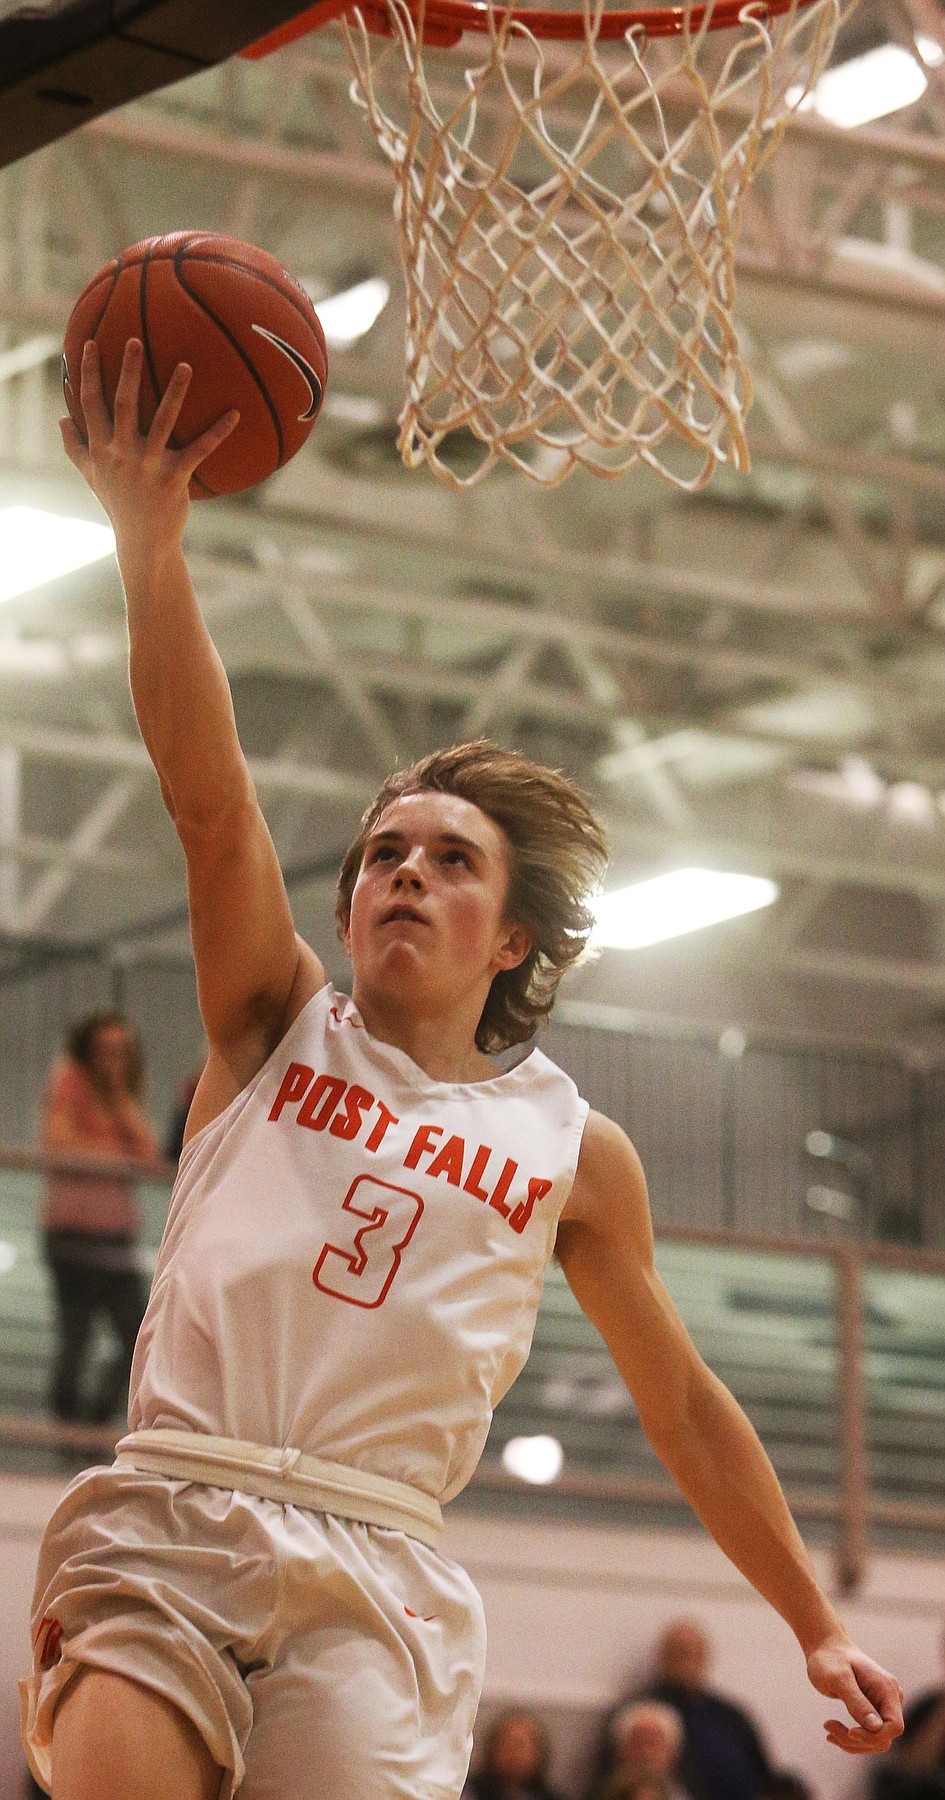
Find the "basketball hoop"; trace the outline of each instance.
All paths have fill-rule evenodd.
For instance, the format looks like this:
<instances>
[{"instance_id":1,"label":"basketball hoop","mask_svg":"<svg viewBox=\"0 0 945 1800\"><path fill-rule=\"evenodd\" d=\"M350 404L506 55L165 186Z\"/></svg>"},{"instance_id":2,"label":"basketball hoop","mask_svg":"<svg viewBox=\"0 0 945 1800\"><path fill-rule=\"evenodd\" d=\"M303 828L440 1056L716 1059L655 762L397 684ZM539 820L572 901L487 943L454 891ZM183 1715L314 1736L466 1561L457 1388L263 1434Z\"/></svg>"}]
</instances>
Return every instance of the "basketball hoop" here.
<instances>
[{"instance_id":1,"label":"basketball hoop","mask_svg":"<svg viewBox=\"0 0 945 1800\"><path fill-rule=\"evenodd\" d=\"M504 461L543 485L557 485L578 466L611 478L642 462L685 491L701 487L719 465L749 468L744 426L752 386L733 322L734 258L745 193L778 142L793 107L812 89L829 58L848 0L709 0L669 8L608 12L604 0L585 0L579 12L504 7L488 0L323 0L248 53L261 56L331 18L340 16L356 78L351 92L397 176L395 203L407 289L406 396L397 444L408 468L426 464L453 488L471 486Z\"/></svg>"}]
</instances>

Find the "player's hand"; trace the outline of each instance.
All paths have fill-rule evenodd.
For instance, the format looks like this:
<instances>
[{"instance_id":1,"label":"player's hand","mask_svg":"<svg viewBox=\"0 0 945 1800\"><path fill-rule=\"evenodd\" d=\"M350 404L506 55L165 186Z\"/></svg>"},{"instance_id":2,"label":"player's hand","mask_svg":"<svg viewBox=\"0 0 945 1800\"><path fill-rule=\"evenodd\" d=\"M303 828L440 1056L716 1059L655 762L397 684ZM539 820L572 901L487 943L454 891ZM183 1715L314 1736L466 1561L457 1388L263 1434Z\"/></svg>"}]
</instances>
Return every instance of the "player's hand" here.
<instances>
[{"instance_id":1,"label":"player's hand","mask_svg":"<svg viewBox=\"0 0 945 1800\"><path fill-rule=\"evenodd\" d=\"M186 396L192 371L184 362L175 369L147 433L140 430L139 401L143 353L141 341L132 337L126 346L111 416L104 397L97 346L90 340L84 346L81 371L80 396L87 432L86 442L70 417L59 422L66 455L87 481L111 519L119 539L153 544L156 533L162 542L180 543L189 508L189 482L197 467L225 441L238 421L239 413L229 412L185 448L175 450L170 442Z\"/></svg>"},{"instance_id":2,"label":"player's hand","mask_svg":"<svg viewBox=\"0 0 945 1800\"><path fill-rule=\"evenodd\" d=\"M852 1725L838 1719L829 1719L824 1726L829 1743L851 1754L868 1755L884 1752L903 1731L902 1690L896 1679L844 1637L829 1639L809 1655L807 1665L809 1679L819 1693L842 1702L853 1721Z\"/></svg>"}]
</instances>

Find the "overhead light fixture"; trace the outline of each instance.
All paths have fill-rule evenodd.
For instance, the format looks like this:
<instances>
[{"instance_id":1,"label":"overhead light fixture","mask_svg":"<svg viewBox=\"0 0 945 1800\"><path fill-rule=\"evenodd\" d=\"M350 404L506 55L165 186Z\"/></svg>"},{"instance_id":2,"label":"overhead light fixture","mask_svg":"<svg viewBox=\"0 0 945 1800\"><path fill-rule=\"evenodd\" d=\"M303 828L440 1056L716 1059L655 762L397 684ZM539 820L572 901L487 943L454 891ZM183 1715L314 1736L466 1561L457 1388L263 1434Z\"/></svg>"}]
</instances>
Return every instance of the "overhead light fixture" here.
<instances>
[{"instance_id":1,"label":"overhead light fixture","mask_svg":"<svg viewBox=\"0 0 945 1800\"><path fill-rule=\"evenodd\" d=\"M114 554L115 540L112 528L91 521L54 514L30 506L14 505L0 510L0 602L44 585L48 582Z\"/></svg>"},{"instance_id":2,"label":"overhead light fixture","mask_svg":"<svg viewBox=\"0 0 945 1800\"><path fill-rule=\"evenodd\" d=\"M326 415L343 423L367 429L382 425L388 416L388 410L381 401L371 396L351 394L329 390L325 396L324 411Z\"/></svg>"},{"instance_id":3,"label":"overhead light fixture","mask_svg":"<svg viewBox=\"0 0 945 1800\"><path fill-rule=\"evenodd\" d=\"M885 798L886 784L865 758L853 755L844 758L840 764L839 778L844 790L844 795L853 805L872 807L878 804Z\"/></svg>"},{"instance_id":4,"label":"overhead light fixture","mask_svg":"<svg viewBox=\"0 0 945 1800\"><path fill-rule=\"evenodd\" d=\"M930 67L940 66L945 60L945 48L937 39L917 32L915 39L916 46L923 61Z\"/></svg>"},{"instance_id":5,"label":"overhead light fixture","mask_svg":"<svg viewBox=\"0 0 945 1800\"><path fill-rule=\"evenodd\" d=\"M880 806L887 797L887 783L872 767L866 759L856 754L842 759L838 769L798 768L790 778L790 785L797 790L861 809L871 809Z\"/></svg>"},{"instance_id":6,"label":"overhead light fixture","mask_svg":"<svg viewBox=\"0 0 945 1800\"><path fill-rule=\"evenodd\" d=\"M538 1485L546 1485L555 1481L561 1473L564 1459L562 1447L558 1440L551 1436L540 1434L535 1436L511 1438L506 1444L502 1453L502 1465L519 1479Z\"/></svg>"},{"instance_id":7,"label":"overhead light fixture","mask_svg":"<svg viewBox=\"0 0 945 1800\"><path fill-rule=\"evenodd\" d=\"M389 300L390 290L388 282L379 276L365 280L337 294L320 299L316 291L305 284L312 297L329 347L346 348L368 332Z\"/></svg>"},{"instance_id":8,"label":"overhead light fixture","mask_svg":"<svg viewBox=\"0 0 945 1800\"><path fill-rule=\"evenodd\" d=\"M916 825L930 825L936 818L936 804L933 794L922 784L908 779L891 785L888 791L888 808L899 820Z\"/></svg>"},{"instance_id":9,"label":"overhead light fixture","mask_svg":"<svg viewBox=\"0 0 945 1800\"><path fill-rule=\"evenodd\" d=\"M829 122L843 128L850 128L865 124L915 103L926 90L927 78L916 55L899 45L888 43L826 70L808 94L799 87L787 91L788 102L800 111L812 110ZM920 58L929 66L942 59L941 48L934 40L924 37L915 41Z\"/></svg>"},{"instance_id":10,"label":"overhead light fixture","mask_svg":"<svg viewBox=\"0 0 945 1800\"><path fill-rule=\"evenodd\" d=\"M688 867L600 896L594 904L596 922L591 941L601 947L635 949L689 933L773 904L780 892L776 884L769 879Z\"/></svg>"}]
</instances>

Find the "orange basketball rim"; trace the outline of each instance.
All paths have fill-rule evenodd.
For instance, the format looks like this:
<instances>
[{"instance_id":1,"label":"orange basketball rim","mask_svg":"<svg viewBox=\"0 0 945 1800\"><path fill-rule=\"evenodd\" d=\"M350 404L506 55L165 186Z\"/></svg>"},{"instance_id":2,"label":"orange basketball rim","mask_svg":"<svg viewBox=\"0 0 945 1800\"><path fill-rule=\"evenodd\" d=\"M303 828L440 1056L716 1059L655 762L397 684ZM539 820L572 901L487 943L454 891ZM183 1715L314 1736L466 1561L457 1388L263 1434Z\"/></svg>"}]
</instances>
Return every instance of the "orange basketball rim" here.
<instances>
[{"instance_id":1,"label":"orange basketball rim","mask_svg":"<svg viewBox=\"0 0 945 1800\"><path fill-rule=\"evenodd\" d=\"M489 6L488 0L426 0L423 12L424 41L433 37L442 46L457 42L466 31L485 33L513 18L521 20L536 37L561 40L577 40L585 36L586 24L584 11L530 7ZM632 9L618 8L602 13L596 33L603 40L619 39L636 30L650 37L668 37L738 26L746 12L746 0L706 0L705 4L648 7ZM242 52L243 57L257 61L351 11L359 10L369 28L389 36L390 27L386 5L369 0L319 0ZM772 18L813 5L816 0L765 0L751 9ZM421 9L411 6L415 14Z\"/></svg>"}]
</instances>

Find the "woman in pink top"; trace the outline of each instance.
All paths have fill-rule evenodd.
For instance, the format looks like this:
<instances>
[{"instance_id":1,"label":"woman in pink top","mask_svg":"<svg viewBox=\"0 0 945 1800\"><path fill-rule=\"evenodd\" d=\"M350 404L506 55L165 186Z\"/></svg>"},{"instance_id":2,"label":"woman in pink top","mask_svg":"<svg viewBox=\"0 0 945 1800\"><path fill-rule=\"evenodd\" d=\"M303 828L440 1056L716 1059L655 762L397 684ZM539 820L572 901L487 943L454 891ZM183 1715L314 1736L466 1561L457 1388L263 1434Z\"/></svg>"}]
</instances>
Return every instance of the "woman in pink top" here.
<instances>
[{"instance_id":1,"label":"woman in pink top","mask_svg":"<svg viewBox=\"0 0 945 1800\"><path fill-rule=\"evenodd\" d=\"M48 1175L43 1216L46 1254L56 1290L60 1339L52 1379L51 1407L58 1418L103 1423L116 1409L127 1386L135 1340L147 1300L147 1288L137 1266L134 1242L139 1225L132 1186L125 1176L64 1171ZM105 1161L155 1163L159 1154L156 1139L140 1102L144 1063L137 1035L118 1013L97 1011L78 1022L68 1034L65 1057L51 1072L44 1097L42 1148ZM84 1405L80 1385L95 1314L107 1315L120 1347L103 1372L95 1396Z\"/></svg>"}]
</instances>

